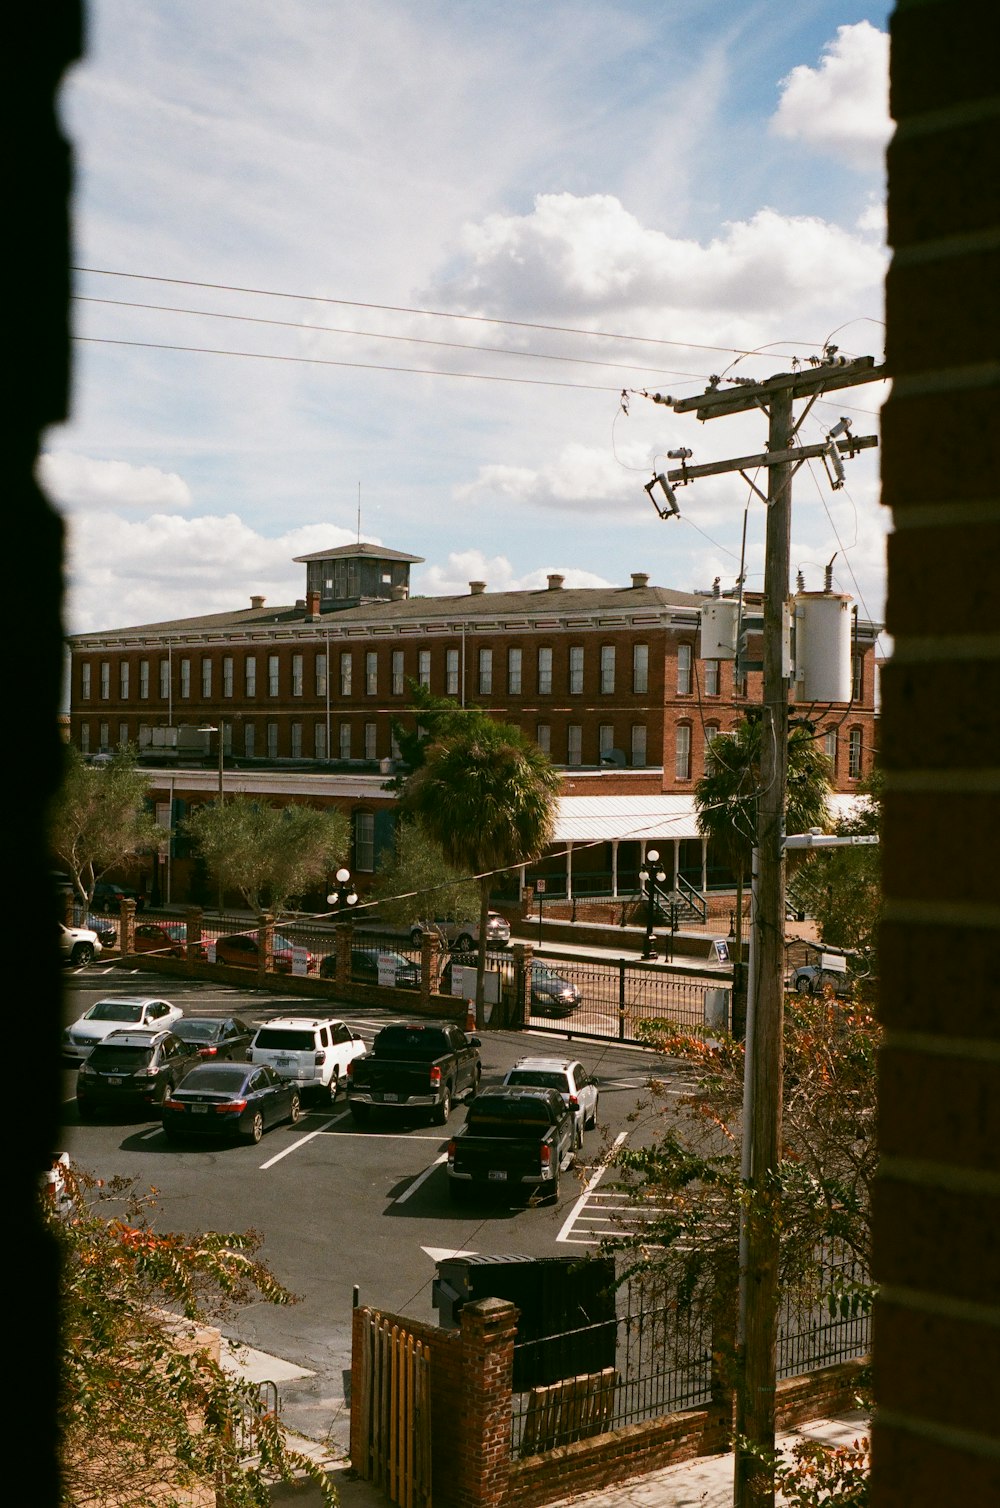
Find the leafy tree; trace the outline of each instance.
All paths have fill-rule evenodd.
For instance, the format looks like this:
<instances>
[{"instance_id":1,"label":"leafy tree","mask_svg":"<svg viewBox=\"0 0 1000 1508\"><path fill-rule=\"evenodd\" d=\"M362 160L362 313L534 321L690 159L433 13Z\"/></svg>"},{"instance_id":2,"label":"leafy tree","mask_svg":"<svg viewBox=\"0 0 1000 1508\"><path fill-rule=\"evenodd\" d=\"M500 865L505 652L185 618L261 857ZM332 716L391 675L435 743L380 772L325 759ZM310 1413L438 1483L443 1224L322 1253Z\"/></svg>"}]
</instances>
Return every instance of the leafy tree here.
<instances>
[{"instance_id":1,"label":"leafy tree","mask_svg":"<svg viewBox=\"0 0 1000 1508\"><path fill-rule=\"evenodd\" d=\"M862 973L871 981L878 976L878 934L882 903L880 846L875 844L825 850L809 855L796 882L798 891L807 895L822 938L829 945L857 952ZM837 834L855 836L880 833L882 780L880 772L876 771L861 786L862 799L854 813L837 821L835 828Z\"/></svg>"},{"instance_id":2,"label":"leafy tree","mask_svg":"<svg viewBox=\"0 0 1000 1508\"><path fill-rule=\"evenodd\" d=\"M88 764L76 748L67 745L63 781L50 813L50 844L53 858L61 863L72 882L75 893L85 907L89 907L97 881L110 869L132 870L139 856L156 850L168 836L146 808L148 781L136 762L136 750L130 746L117 749L106 764Z\"/></svg>"},{"instance_id":3,"label":"leafy tree","mask_svg":"<svg viewBox=\"0 0 1000 1508\"><path fill-rule=\"evenodd\" d=\"M480 893L476 1002L476 1026L483 1028L486 929L492 873L531 861L541 853L552 837L560 778L546 755L515 726L481 718L472 727L453 732L425 748L423 765L406 781L400 803L403 814L420 822L452 866L477 879Z\"/></svg>"},{"instance_id":4,"label":"leafy tree","mask_svg":"<svg viewBox=\"0 0 1000 1508\"><path fill-rule=\"evenodd\" d=\"M694 794L699 829L732 869L736 877L735 958L742 959L743 890L757 833L757 796L760 788L763 723L760 715L747 715L731 732L718 735L711 744L710 766L695 785ZM827 800L831 787L832 765L809 728L796 725L789 734L786 815L786 832L799 833L829 825ZM735 993L743 996L744 972L741 964Z\"/></svg>"},{"instance_id":5,"label":"leafy tree","mask_svg":"<svg viewBox=\"0 0 1000 1508\"><path fill-rule=\"evenodd\" d=\"M167 1508L192 1487L215 1489L228 1508L263 1508L271 1501L269 1483L306 1474L321 1489L323 1502L333 1508L337 1496L318 1463L292 1449L273 1415L259 1419L254 1465L242 1459L233 1423L254 1409L255 1390L222 1369L199 1343L195 1326L216 1325L231 1309L251 1302L292 1303L297 1301L255 1257L261 1241L255 1233L182 1235L158 1231L152 1220L152 1198L139 1196L131 1179L102 1184L71 1165L42 1196L43 1217L59 1249L61 1264L62 1396L61 1501L68 1505L114 1503L117 1508L142 1508L154 1502Z\"/></svg>"},{"instance_id":6,"label":"leafy tree","mask_svg":"<svg viewBox=\"0 0 1000 1508\"><path fill-rule=\"evenodd\" d=\"M408 927L428 916L448 915L462 921L474 919L479 909L478 887L444 859L440 849L419 823L403 821L396 826L394 858L383 869L375 882L374 893L379 903L379 914L393 927Z\"/></svg>"},{"instance_id":7,"label":"leafy tree","mask_svg":"<svg viewBox=\"0 0 1000 1508\"><path fill-rule=\"evenodd\" d=\"M204 806L185 820L184 828L194 841L207 867L221 888L238 890L249 909L258 910L266 893L273 908L282 909L291 898L298 898L329 875L349 853L350 831L348 819L339 811L324 811L303 805L274 807L240 794L223 803Z\"/></svg>"},{"instance_id":8,"label":"leafy tree","mask_svg":"<svg viewBox=\"0 0 1000 1508\"><path fill-rule=\"evenodd\" d=\"M479 705L464 706L454 698L435 695L425 686L411 679L406 682L409 701L405 721L394 717L391 727L394 741L399 750L399 758L402 770L386 782L386 789L402 792L408 778L423 765L426 751L431 745L452 735L469 731L492 721Z\"/></svg>"}]
</instances>

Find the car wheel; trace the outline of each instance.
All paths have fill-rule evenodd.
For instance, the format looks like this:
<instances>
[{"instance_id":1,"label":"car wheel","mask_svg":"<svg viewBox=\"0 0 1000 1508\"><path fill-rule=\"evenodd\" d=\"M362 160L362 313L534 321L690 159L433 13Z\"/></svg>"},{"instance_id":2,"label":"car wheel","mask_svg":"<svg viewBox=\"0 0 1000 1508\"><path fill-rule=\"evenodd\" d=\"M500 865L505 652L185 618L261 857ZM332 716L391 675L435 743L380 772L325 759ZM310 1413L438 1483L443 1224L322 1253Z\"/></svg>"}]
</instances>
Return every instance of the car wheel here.
<instances>
[{"instance_id":1,"label":"car wheel","mask_svg":"<svg viewBox=\"0 0 1000 1508\"><path fill-rule=\"evenodd\" d=\"M83 967L93 961L94 953L93 945L85 941L74 945L71 955L71 962L74 967Z\"/></svg>"},{"instance_id":2,"label":"car wheel","mask_svg":"<svg viewBox=\"0 0 1000 1508\"><path fill-rule=\"evenodd\" d=\"M162 1106L172 1093L174 1088L173 1082L169 1080L165 1080L158 1089L156 1099L157 1104Z\"/></svg>"},{"instance_id":3,"label":"car wheel","mask_svg":"<svg viewBox=\"0 0 1000 1508\"><path fill-rule=\"evenodd\" d=\"M810 990L810 981L808 976L800 976L795 981L795 991L801 995L807 995Z\"/></svg>"},{"instance_id":4,"label":"car wheel","mask_svg":"<svg viewBox=\"0 0 1000 1508\"><path fill-rule=\"evenodd\" d=\"M462 933L456 940L454 947L457 951L471 951L474 947L474 942L471 936L466 933Z\"/></svg>"},{"instance_id":5,"label":"car wheel","mask_svg":"<svg viewBox=\"0 0 1000 1508\"><path fill-rule=\"evenodd\" d=\"M351 1116L355 1123L360 1125L366 1123L369 1117L369 1106L358 1104L350 1104L349 1108Z\"/></svg>"},{"instance_id":6,"label":"car wheel","mask_svg":"<svg viewBox=\"0 0 1000 1508\"><path fill-rule=\"evenodd\" d=\"M434 1124L445 1125L450 1117L451 1109L451 1093L447 1086L444 1089L441 1100L432 1113L432 1120Z\"/></svg>"},{"instance_id":7,"label":"car wheel","mask_svg":"<svg viewBox=\"0 0 1000 1508\"><path fill-rule=\"evenodd\" d=\"M552 1180L548 1187L548 1202L555 1204L559 1202L560 1186L560 1170L557 1166L554 1171L554 1175Z\"/></svg>"},{"instance_id":8,"label":"car wheel","mask_svg":"<svg viewBox=\"0 0 1000 1508\"><path fill-rule=\"evenodd\" d=\"M338 1093L340 1081L339 1068L335 1068L327 1089L330 1104L335 1105Z\"/></svg>"},{"instance_id":9,"label":"car wheel","mask_svg":"<svg viewBox=\"0 0 1000 1508\"><path fill-rule=\"evenodd\" d=\"M595 1128L597 1124L598 1113L599 1097L595 1097L593 1109L589 1122L585 1120L585 1127Z\"/></svg>"},{"instance_id":10,"label":"car wheel","mask_svg":"<svg viewBox=\"0 0 1000 1508\"><path fill-rule=\"evenodd\" d=\"M581 1148L583 1143L583 1133L584 1127L580 1119L574 1118L573 1142L572 1147L574 1152Z\"/></svg>"},{"instance_id":11,"label":"car wheel","mask_svg":"<svg viewBox=\"0 0 1000 1508\"><path fill-rule=\"evenodd\" d=\"M253 1117L247 1138L250 1142L255 1144L260 1142L262 1138L264 1127L262 1114L258 1111Z\"/></svg>"},{"instance_id":12,"label":"car wheel","mask_svg":"<svg viewBox=\"0 0 1000 1508\"><path fill-rule=\"evenodd\" d=\"M422 928L414 927L411 931L410 936L410 942L413 947L418 947L422 946L423 936Z\"/></svg>"},{"instance_id":13,"label":"car wheel","mask_svg":"<svg viewBox=\"0 0 1000 1508\"><path fill-rule=\"evenodd\" d=\"M292 1124L296 1124L301 1118L301 1102L298 1093L294 1093L291 1097L289 1111L289 1120Z\"/></svg>"},{"instance_id":14,"label":"car wheel","mask_svg":"<svg viewBox=\"0 0 1000 1508\"><path fill-rule=\"evenodd\" d=\"M482 1072L481 1067L477 1066L472 1084L468 1093L467 1097L470 1101L475 1098L479 1092L481 1085Z\"/></svg>"}]
</instances>

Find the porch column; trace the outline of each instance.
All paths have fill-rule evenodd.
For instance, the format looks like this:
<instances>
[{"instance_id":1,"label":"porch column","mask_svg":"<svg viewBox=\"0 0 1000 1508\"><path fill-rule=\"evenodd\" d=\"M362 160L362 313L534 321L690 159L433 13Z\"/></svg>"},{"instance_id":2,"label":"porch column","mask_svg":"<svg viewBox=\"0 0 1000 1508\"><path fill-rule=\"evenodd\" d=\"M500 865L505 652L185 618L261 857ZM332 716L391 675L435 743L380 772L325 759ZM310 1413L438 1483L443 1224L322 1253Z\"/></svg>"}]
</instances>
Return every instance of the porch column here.
<instances>
[{"instance_id":1,"label":"porch column","mask_svg":"<svg viewBox=\"0 0 1000 1508\"><path fill-rule=\"evenodd\" d=\"M612 898L617 898L618 894L618 859L619 839L612 839L611 843L612 857L611 886L611 892Z\"/></svg>"},{"instance_id":2,"label":"porch column","mask_svg":"<svg viewBox=\"0 0 1000 1508\"><path fill-rule=\"evenodd\" d=\"M567 842L566 847L566 900L572 900L572 854L573 846L572 842Z\"/></svg>"},{"instance_id":3,"label":"porch column","mask_svg":"<svg viewBox=\"0 0 1000 1508\"><path fill-rule=\"evenodd\" d=\"M701 863L701 891L703 896L707 894L707 838L703 835L701 839L702 862Z\"/></svg>"},{"instance_id":4,"label":"porch column","mask_svg":"<svg viewBox=\"0 0 1000 1508\"><path fill-rule=\"evenodd\" d=\"M680 863L681 839L673 838L674 858L674 869L672 887L675 891L678 887L678 880L680 872Z\"/></svg>"}]
</instances>

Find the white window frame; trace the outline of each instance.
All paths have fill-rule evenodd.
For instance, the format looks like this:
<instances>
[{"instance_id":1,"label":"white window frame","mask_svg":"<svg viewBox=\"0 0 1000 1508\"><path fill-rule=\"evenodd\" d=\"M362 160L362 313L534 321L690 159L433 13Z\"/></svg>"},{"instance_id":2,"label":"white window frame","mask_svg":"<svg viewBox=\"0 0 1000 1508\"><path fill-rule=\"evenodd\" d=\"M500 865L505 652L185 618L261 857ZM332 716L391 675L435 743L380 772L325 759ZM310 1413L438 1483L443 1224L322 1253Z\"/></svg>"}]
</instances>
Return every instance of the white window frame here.
<instances>
[{"instance_id":1,"label":"white window frame","mask_svg":"<svg viewBox=\"0 0 1000 1508\"><path fill-rule=\"evenodd\" d=\"M480 695L491 695L493 688L493 651L489 648L480 648L478 654L478 691Z\"/></svg>"},{"instance_id":2,"label":"white window frame","mask_svg":"<svg viewBox=\"0 0 1000 1508\"><path fill-rule=\"evenodd\" d=\"M179 696L184 699L189 699L191 694L191 658L184 657L180 659L179 672Z\"/></svg>"},{"instance_id":3,"label":"white window frame","mask_svg":"<svg viewBox=\"0 0 1000 1508\"><path fill-rule=\"evenodd\" d=\"M354 852L354 869L356 873L373 873L375 865L375 816L373 812L355 812L353 820Z\"/></svg>"},{"instance_id":4,"label":"white window frame","mask_svg":"<svg viewBox=\"0 0 1000 1508\"><path fill-rule=\"evenodd\" d=\"M280 657L276 654L270 654L268 658L268 696L274 698L278 697L280 692Z\"/></svg>"},{"instance_id":5,"label":"white window frame","mask_svg":"<svg viewBox=\"0 0 1000 1508\"><path fill-rule=\"evenodd\" d=\"M90 661L83 661L81 664L81 700L89 700L91 697L92 683L92 667Z\"/></svg>"},{"instance_id":6,"label":"white window frame","mask_svg":"<svg viewBox=\"0 0 1000 1508\"><path fill-rule=\"evenodd\" d=\"M353 654L349 651L341 651L340 656L339 683L340 687L340 696L349 698L352 694L353 666Z\"/></svg>"},{"instance_id":7,"label":"white window frame","mask_svg":"<svg viewBox=\"0 0 1000 1508\"><path fill-rule=\"evenodd\" d=\"M677 645L676 668L676 690L678 695L690 695L692 690L692 664L693 660L692 645L685 643L681 643Z\"/></svg>"},{"instance_id":8,"label":"white window frame","mask_svg":"<svg viewBox=\"0 0 1000 1508\"><path fill-rule=\"evenodd\" d=\"M704 666L704 691L705 695L716 697L720 694L720 661L716 659L708 659L703 662Z\"/></svg>"},{"instance_id":9,"label":"white window frame","mask_svg":"<svg viewBox=\"0 0 1000 1508\"><path fill-rule=\"evenodd\" d=\"M583 761L583 729L581 724L567 724L567 758L566 762L568 766L580 766Z\"/></svg>"},{"instance_id":10,"label":"white window frame","mask_svg":"<svg viewBox=\"0 0 1000 1508\"><path fill-rule=\"evenodd\" d=\"M201 675L201 695L203 699L209 699L212 695L213 667L212 659L207 656L202 656L200 669Z\"/></svg>"},{"instance_id":11,"label":"white window frame","mask_svg":"<svg viewBox=\"0 0 1000 1508\"><path fill-rule=\"evenodd\" d=\"M304 660L301 652L294 652L291 659L291 689L293 697L302 697L304 688Z\"/></svg>"},{"instance_id":12,"label":"white window frame","mask_svg":"<svg viewBox=\"0 0 1000 1508\"><path fill-rule=\"evenodd\" d=\"M303 755L303 724L299 721L293 721L290 725L290 751L292 759L302 759Z\"/></svg>"},{"instance_id":13,"label":"white window frame","mask_svg":"<svg viewBox=\"0 0 1000 1508\"><path fill-rule=\"evenodd\" d=\"M691 725L686 723L678 723L675 729L675 779L687 781L691 779L691 758L692 732Z\"/></svg>"},{"instance_id":14,"label":"white window frame","mask_svg":"<svg viewBox=\"0 0 1000 1508\"><path fill-rule=\"evenodd\" d=\"M322 721L314 722L313 734L314 758L325 761L327 757L327 732L326 723Z\"/></svg>"},{"instance_id":15,"label":"white window frame","mask_svg":"<svg viewBox=\"0 0 1000 1508\"><path fill-rule=\"evenodd\" d=\"M535 741L539 748L547 755L551 755L551 724L547 723L537 723L536 729Z\"/></svg>"},{"instance_id":16,"label":"white window frame","mask_svg":"<svg viewBox=\"0 0 1000 1508\"><path fill-rule=\"evenodd\" d=\"M422 687L430 688L432 671L431 653L430 649L419 649L418 654L418 684Z\"/></svg>"},{"instance_id":17,"label":"white window frame","mask_svg":"<svg viewBox=\"0 0 1000 1508\"><path fill-rule=\"evenodd\" d=\"M278 758L279 740L279 733L278 724L272 721L267 723L267 756L270 760Z\"/></svg>"},{"instance_id":18,"label":"white window frame","mask_svg":"<svg viewBox=\"0 0 1000 1508\"><path fill-rule=\"evenodd\" d=\"M365 652L365 687L366 695L373 696L378 695L378 651L370 650Z\"/></svg>"},{"instance_id":19,"label":"white window frame","mask_svg":"<svg viewBox=\"0 0 1000 1508\"><path fill-rule=\"evenodd\" d=\"M853 780L860 779L863 771L863 730L859 727L854 727L849 730L848 741L848 777Z\"/></svg>"},{"instance_id":20,"label":"white window frame","mask_svg":"<svg viewBox=\"0 0 1000 1508\"><path fill-rule=\"evenodd\" d=\"M603 644L600 651L600 690L603 695L613 694L615 690L616 662L616 646L612 644Z\"/></svg>"},{"instance_id":21,"label":"white window frame","mask_svg":"<svg viewBox=\"0 0 1000 1508\"><path fill-rule=\"evenodd\" d=\"M123 701L128 700L130 695L130 662L126 659L122 659L119 663L119 699Z\"/></svg>"},{"instance_id":22,"label":"white window frame","mask_svg":"<svg viewBox=\"0 0 1000 1508\"><path fill-rule=\"evenodd\" d=\"M522 649L518 647L509 647L507 653L507 695L520 695L522 691L522 666L523 662Z\"/></svg>"},{"instance_id":23,"label":"white window frame","mask_svg":"<svg viewBox=\"0 0 1000 1508\"><path fill-rule=\"evenodd\" d=\"M252 654L246 656L244 667L245 694L248 698L256 696L257 676L257 656Z\"/></svg>"},{"instance_id":24,"label":"white window frame","mask_svg":"<svg viewBox=\"0 0 1000 1508\"><path fill-rule=\"evenodd\" d=\"M377 759L377 740L378 726L376 722L370 721L364 724L364 756L366 760L372 761Z\"/></svg>"},{"instance_id":25,"label":"white window frame","mask_svg":"<svg viewBox=\"0 0 1000 1508\"><path fill-rule=\"evenodd\" d=\"M568 692L572 695L582 695L584 687L584 670L585 662L584 645L571 645L569 649L568 668Z\"/></svg>"},{"instance_id":26,"label":"white window frame","mask_svg":"<svg viewBox=\"0 0 1000 1508\"><path fill-rule=\"evenodd\" d=\"M458 649L453 647L446 649L446 682L445 691L448 696L457 696L460 690L459 681L460 665Z\"/></svg>"},{"instance_id":27,"label":"white window frame","mask_svg":"<svg viewBox=\"0 0 1000 1508\"><path fill-rule=\"evenodd\" d=\"M600 724L599 729L599 762L604 763L614 747L614 724Z\"/></svg>"},{"instance_id":28,"label":"white window frame","mask_svg":"<svg viewBox=\"0 0 1000 1508\"><path fill-rule=\"evenodd\" d=\"M343 721L339 724L338 733L338 744L339 758L343 760L351 759L352 739L352 726L350 721Z\"/></svg>"},{"instance_id":29,"label":"white window frame","mask_svg":"<svg viewBox=\"0 0 1000 1508\"><path fill-rule=\"evenodd\" d=\"M550 646L540 646L537 651L537 671L538 695L552 695L552 671L553 651Z\"/></svg>"},{"instance_id":30,"label":"white window frame","mask_svg":"<svg viewBox=\"0 0 1000 1508\"><path fill-rule=\"evenodd\" d=\"M314 676L315 696L321 698L327 696L327 673L328 667L327 654L321 651L316 654L314 664Z\"/></svg>"},{"instance_id":31,"label":"white window frame","mask_svg":"<svg viewBox=\"0 0 1000 1508\"><path fill-rule=\"evenodd\" d=\"M644 694L648 692L649 684L648 674L649 670L649 645L645 642L638 642L633 645L633 693Z\"/></svg>"},{"instance_id":32,"label":"white window frame","mask_svg":"<svg viewBox=\"0 0 1000 1508\"><path fill-rule=\"evenodd\" d=\"M392 650L392 694L398 696L403 695L405 690L404 652L400 650Z\"/></svg>"},{"instance_id":33,"label":"white window frame","mask_svg":"<svg viewBox=\"0 0 1000 1508\"><path fill-rule=\"evenodd\" d=\"M630 734L630 751L631 763L633 767L645 767L647 763L647 728L645 723L631 725Z\"/></svg>"},{"instance_id":34,"label":"white window frame","mask_svg":"<svg viewBox=\"0 0 1000 1508\"><path fill-rule=\"evenodd\" d=\"M141 659L139 662L139 697L143 700L148 700L150 692L150 663L148 659Z\"/></svg>"},{"instance_id":35,"label":"white window frame","mask_svg":"<svg viewBox=\"0 0 1000 1508\"><path fill-rule=\"evenodd\" d=\"M105 700L110 700L110 681L111 669L109 661L100 661L100 699Z\"/></svg>"},{"instance_id":36,"label":"white window frame","mask_svg":"<svg viewBox=\"0 0 1000 1508\"><path fill-rule=\"evenodd\" d=\"M224 697L232 699L234 693L234 656L225 654L222 661L222 693Z\"/></svg>"}]
</instances>

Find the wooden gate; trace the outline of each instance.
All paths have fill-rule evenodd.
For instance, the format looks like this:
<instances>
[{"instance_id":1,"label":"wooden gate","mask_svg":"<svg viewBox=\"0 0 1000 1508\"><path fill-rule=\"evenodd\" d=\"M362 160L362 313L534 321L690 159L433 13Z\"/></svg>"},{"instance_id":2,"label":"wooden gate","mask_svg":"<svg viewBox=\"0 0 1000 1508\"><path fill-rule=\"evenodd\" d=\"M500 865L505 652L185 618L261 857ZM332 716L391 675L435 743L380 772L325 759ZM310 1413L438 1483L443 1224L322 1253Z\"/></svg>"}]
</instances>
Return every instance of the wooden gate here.
<instances>
[{"instance_id":1,"label":"wooden gate","mask_svg":"<svg viewBox=\"0 0 1000 1508\"><path fill-rule=\"evenodd\" d=\"M361 1462L355 1463L362 1476L382 1488L389 1500L401 1508L431 1508L430 1349L398 1324L390 1323L377 1314L371 1314L363 1330L361 1396L351 1404L362 1411L363 1437L367 1443Z\"/></svg>"}]
</instances>

